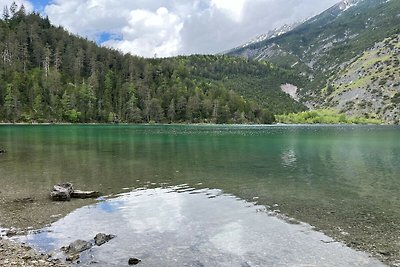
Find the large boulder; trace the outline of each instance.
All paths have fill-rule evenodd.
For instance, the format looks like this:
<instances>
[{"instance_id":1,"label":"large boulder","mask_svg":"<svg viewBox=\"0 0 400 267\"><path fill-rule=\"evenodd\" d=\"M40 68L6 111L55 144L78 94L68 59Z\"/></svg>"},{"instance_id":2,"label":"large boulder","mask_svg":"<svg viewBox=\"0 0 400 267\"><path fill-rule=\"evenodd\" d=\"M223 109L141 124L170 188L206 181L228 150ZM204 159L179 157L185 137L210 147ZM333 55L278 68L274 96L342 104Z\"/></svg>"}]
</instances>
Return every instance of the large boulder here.
<instances>
[{"instance_id":1,"label":"large boulder","mask_svg":"<svg viewBox=\"0 0 400 267\"><path fill-rule=\"evenodd\" d=\"M55 185L50 193L51 198L56 201L68 201L71 199L71 195L74 191L72 183L64 183L56 185Z\"/></svg>"}]
</instances>

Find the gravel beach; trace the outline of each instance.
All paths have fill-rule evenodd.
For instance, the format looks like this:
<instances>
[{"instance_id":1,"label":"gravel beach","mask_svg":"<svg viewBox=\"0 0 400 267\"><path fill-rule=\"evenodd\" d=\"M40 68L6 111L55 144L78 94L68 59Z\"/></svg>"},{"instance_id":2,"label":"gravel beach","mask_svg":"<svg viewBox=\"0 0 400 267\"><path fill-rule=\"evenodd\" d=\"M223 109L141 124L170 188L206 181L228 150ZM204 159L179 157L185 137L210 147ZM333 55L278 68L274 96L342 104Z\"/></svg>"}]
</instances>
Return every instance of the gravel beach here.
<instances>
[{"instance_id":1,"label":"gravel beach","mask_svg":"<svg viewBox=\"0 0 400 267\"><path fill-rule=\"evenodd\" d=\"M56 259L52 259L50 255L40 253L36 251L32 248L0 237L0 266L5 267L12 266L25 267L33 267L37 266L44 267L48 266L51 267L63 267L67 265L62 264L60 260Z\"/></svg>"}]
</instances>

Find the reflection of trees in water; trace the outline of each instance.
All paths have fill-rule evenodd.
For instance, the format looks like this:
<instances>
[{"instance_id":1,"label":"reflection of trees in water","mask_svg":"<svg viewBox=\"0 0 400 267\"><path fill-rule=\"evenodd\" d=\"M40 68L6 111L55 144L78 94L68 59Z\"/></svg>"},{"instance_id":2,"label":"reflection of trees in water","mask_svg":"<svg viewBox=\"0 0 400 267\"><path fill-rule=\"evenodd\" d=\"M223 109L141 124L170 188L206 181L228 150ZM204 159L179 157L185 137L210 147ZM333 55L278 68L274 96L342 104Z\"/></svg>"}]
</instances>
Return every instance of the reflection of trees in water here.
<instances>
[{"instance_id":1,"label":"reflection of trees in water","mask_svg":"<svg viewBox=\"0 0 400 267\"><path fill-rule=\"evenodd\" d=\"M394 140L396 133L391 134L383 133L387 138L380 138L381 131L372 132L363 136L363 129L348 130L337 127L278 127L252 128L217 126L91 126L87 126L53 126L25 127L23 131L17 128L2 129L1 138L11 152L6 158L12 157L12 161L4 162L0 167L2 175L1 180L15 188L38 189L44 190L53 184L62 181L72 181L81 188L98 189L104 192L117 193L124 187L137 187L147 182L179 184L186 183L194 185L200 182L206 187L219 188L245 198L264 195L285 197L289 195L295 198L351 198L355 196L371 196L379 201L398 191L400 181L396 178L399 171L399 146Z\"/></svg>"},{"instance_id":2,"label":"reflection of trees in water","mask_svg":"<svg viewBox=\"0 0 400 267\"><path fill-rule=\"evenodd\" d=\"M285 167L296 167L297 158L296 155L295 151L293 149L289 149L284 151L281 153L282 166Z\"/></svg>"}]
</instances>

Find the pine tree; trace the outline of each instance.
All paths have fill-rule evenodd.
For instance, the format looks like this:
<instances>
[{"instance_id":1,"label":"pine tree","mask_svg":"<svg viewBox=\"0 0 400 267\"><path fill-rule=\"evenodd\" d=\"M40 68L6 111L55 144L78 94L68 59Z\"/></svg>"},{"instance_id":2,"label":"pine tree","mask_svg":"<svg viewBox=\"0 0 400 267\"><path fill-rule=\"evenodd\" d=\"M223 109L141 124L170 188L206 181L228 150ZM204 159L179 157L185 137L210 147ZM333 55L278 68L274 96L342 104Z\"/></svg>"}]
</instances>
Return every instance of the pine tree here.
<instances>
[{"instance_id":1,"label":"pine tree","mask_svg":"<svg viewBox=\"0 0 400 267\"><path fill-rule=\"evenodd\" d=\"M22 3L18 12L18 15L22 17L26 16L26 10L24 5Z\"/></svg>"},{"instance_id":2,"label":"pine tree","mask_svg":"<svg viewBox=\"0 0 400 267\"><path fill-rule=\"evenodd\" d=\"M169 120L171 123L175 120L176 114L175 103L175 99L172 99L168 107L167 116Z\"/></svg>"},{"instance_id":3,"label":"pine tree","mask_svg":"<svg viewBox=\"0 0 400 267\"><path fill-rule=\"evenodd\" d=\"M105 77L104 84L104 93L103 98L104 104L103 108L107 113L107 114L112 111L113 111L112 106L113 106L112 102L113 100L112 93L114 89L114 76L112 70L108 71Z\"/></svg>"},{"instance_id":4,"label":"pine tree","mask_svg":"<svg viewBox=\"0 0 400 267\"><path fill-rule=\"evenodd\" d=\"M139 122L141 121L141 117L140 110L137 106L138 99L137 99L136 95L136 91L133 85L131 84L128 88L128 100L126 104L126 113L125 115L127 119L127 121L132 122Z\"/></svg>"},{"instance_id":5,"label":"pine tree","mask_svg":"<svg viewBox=\"0 0 400 267\"><path fill-rule=\"evenodd\" d=\"M12 17L14 17L17 12L18 7L16 3L14 1L10 7L11 18Z\"/></svg>"},{"instance_id":6,"label":"pine tree","mask_svg":"<svg viewBox=\"0 0 400 267\"><path fill-rule=\"evenodd\" d=\"M15 101L13 91L12 85L10 84L6 86L6 90L4 100L4 105L6 117L6 119L10 121L14 121L15 117L15 104L14 106Z\"/></svg>"},{"instance_id":7,"label":"pine tree","mask_svg":"<svg viewBox=\"0 0 400 267\"><path fill-rule=\"evenodd\" d=\"M8 21L10 17L8 6L6 6L8 5L4 6L3 13L3 19L4 21Z\"/></svg>"},{"instance_id":8,"label":"pine tree","mask_svg":"<svg viewBox=\"0 0 400 267\"><path fill-rule=\"evenodd\" d=\"M148 110L150 121L161 122L164 118L164 114L159 99L154 98L150 101L149 105Z\"/></svg>"}]
</instances>

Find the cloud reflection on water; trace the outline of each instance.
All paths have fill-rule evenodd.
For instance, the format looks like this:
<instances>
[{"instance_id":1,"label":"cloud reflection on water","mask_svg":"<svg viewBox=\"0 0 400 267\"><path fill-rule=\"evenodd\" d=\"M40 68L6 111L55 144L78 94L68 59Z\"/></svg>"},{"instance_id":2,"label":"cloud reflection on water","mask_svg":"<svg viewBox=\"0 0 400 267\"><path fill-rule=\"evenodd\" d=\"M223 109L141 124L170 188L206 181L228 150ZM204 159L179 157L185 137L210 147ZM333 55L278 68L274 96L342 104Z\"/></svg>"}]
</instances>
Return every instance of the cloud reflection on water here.
<instances>
[{"instance_id":1,"label":"cloud reflection on water","mask_svg":"<svg viewBox=\"0 0 400 267\"><path fill-rule=\"evenodd\" d=\"M368 257L365 253L357 252L339 243L326 244L320 240L333 241L322 233L313 231L311 227L305 224L291 225L275 217L259 211L260 207L217 190L202 189L196 190L185 185L180 187L160 188L134 191L96 204L79 209L60 220L46 230L50 231L26 237L22 240L46 250L58 249L78 239L91 240L96 233L102 232L116 235L117 237L101 247L94 247L82 257L82 264L92 257L101 265L112 266L119 266L126 263L127 257L134 256L142 259L142 266L225 266L291 266L305 264L309 266L379 266L379 262Z\"/></svg>"}]
</instances>

